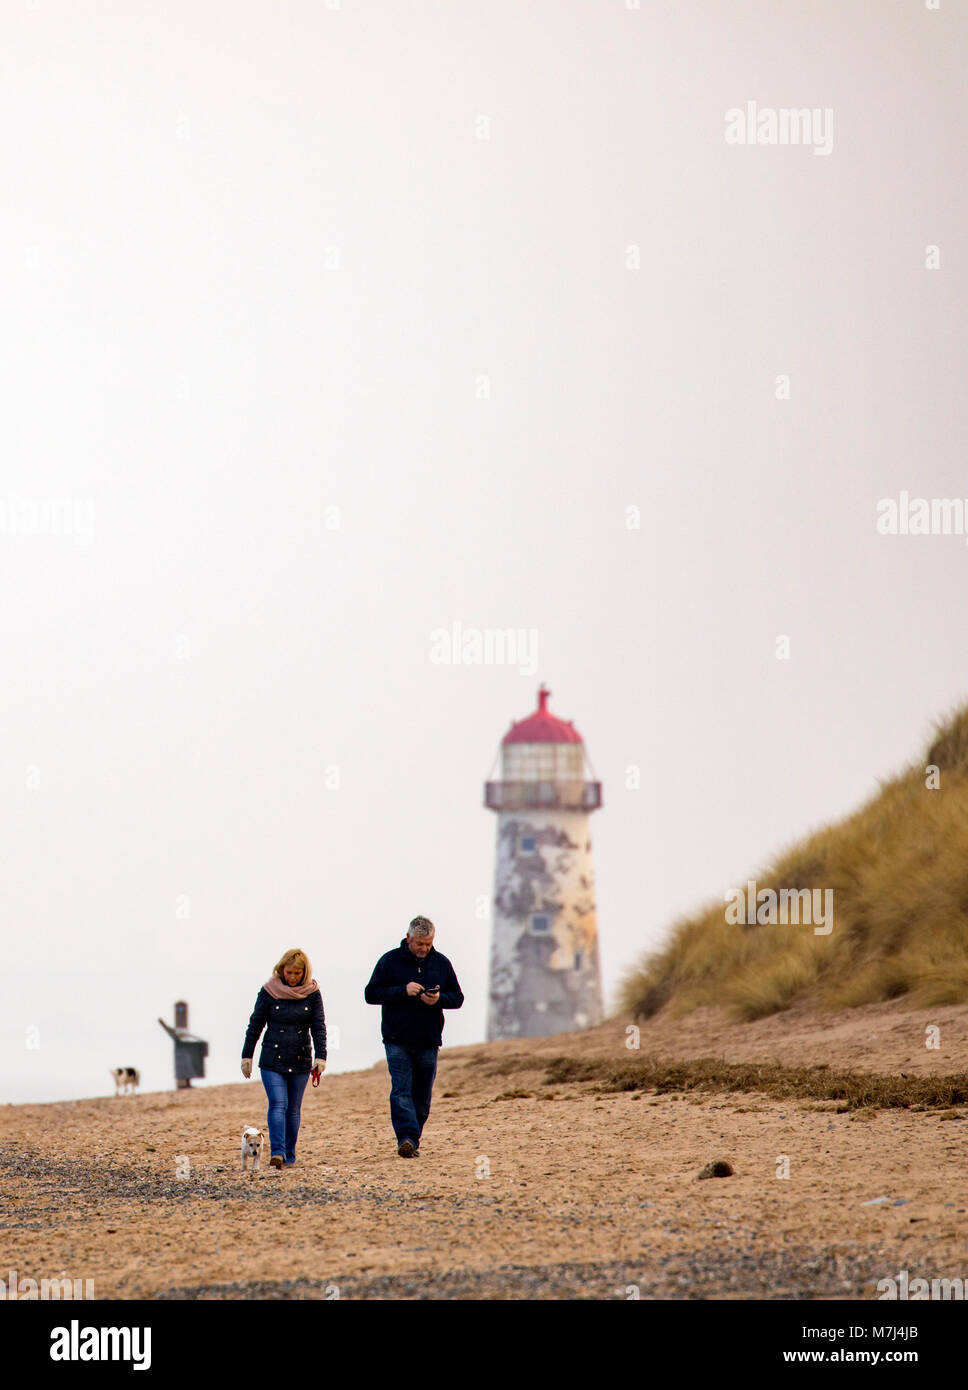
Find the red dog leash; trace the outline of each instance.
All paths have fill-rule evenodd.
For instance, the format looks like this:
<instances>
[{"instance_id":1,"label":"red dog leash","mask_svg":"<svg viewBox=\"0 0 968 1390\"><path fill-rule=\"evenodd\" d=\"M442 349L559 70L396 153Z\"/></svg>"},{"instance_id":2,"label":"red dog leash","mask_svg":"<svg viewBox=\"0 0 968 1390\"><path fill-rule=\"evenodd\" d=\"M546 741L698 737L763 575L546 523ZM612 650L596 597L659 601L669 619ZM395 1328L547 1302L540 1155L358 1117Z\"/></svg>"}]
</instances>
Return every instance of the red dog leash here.
<instances>
[{"instance_id":1,"label":"red dog leash","mask_svg":"<svg viewBox=\"0 0 968 1390\"><path fill-rule=\"evenodd\" d=\"M312 1070L311 1075L312 1085L317 1088L320 1084L321 1074L318 1070Z\"/></svg>"}]
</instances>

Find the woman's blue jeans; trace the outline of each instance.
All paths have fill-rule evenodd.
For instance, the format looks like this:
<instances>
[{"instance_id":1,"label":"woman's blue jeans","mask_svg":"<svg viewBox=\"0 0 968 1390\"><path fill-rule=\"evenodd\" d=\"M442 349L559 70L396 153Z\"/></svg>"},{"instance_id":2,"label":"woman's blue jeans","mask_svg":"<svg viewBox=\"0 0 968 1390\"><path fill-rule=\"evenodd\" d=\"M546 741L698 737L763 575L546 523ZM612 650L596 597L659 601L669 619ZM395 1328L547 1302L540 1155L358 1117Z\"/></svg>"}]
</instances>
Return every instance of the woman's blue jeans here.
<instances>
[{"instance_id":1,"label":"woman's blue jeans","mask_svg":"<svg viewBox=\"0 0 968 1390\"><path fill-rule=\"evenodd\" d=\"M295 1151L300 1122L301 1101L311 1073L285 1074L260 1068L260 1073L268 1098L267 1122L270 1146L270 1156L283 1155L287 1164L295 1163Z\"/></svg>"}]
</instances>

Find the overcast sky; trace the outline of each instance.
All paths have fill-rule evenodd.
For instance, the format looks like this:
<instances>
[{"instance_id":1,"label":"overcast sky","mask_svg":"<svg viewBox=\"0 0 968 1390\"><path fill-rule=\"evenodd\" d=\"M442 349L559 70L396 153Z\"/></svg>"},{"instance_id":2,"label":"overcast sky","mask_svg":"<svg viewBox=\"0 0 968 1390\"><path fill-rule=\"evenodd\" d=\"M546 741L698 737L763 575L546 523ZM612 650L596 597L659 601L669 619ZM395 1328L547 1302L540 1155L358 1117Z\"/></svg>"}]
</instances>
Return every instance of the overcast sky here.
<instances>
[{"instance_id":1,"label":"overcast sky","mask_svg":"<svg viewBox=\"0 0 968 1390\"><path fill-rule=\"evenodd\" d=\"M258 988L285 947L306 947L339 1039L334 1069L379 1061L379 1012L361 1001L371 966L417 912L431 916L468 996L444 1041L483 1039L489 924L476 910L492 891L496 818L482 807L482 787L507 724L534 709L539 680L584 736L605 797L592 821L605 992L677 916L721 895L804 831L847 811L922 747L934 718L968 693L965 535L878 535L880 498L965 496L965 6L877 0L622 2L618 0L332 0L4 0L0 22L0 353L0 639L2 643L0 1101L106 1094L110 1066L140 1066L145 1090L171 1086L171 1045L155 1020L185 996L192 1026L210 1041L209 1081L236 1081L244 1028ZM831 145L729 143L727 111L817 109ZM469 665L433 661L436 629L524 632L516 662Z\"/></svg>"}]
</instances>

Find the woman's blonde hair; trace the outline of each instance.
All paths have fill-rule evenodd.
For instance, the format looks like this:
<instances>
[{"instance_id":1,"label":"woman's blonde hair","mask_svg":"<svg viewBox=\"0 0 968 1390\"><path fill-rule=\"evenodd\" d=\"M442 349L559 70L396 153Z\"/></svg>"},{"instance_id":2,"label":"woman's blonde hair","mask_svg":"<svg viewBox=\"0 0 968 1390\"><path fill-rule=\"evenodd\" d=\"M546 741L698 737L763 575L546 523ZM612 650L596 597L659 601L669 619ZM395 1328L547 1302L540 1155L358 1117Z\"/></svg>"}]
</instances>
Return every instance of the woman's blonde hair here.
<instances>
[{"instance_id":1,"label":"woman's blonde hair","mask_svg":"<svg viewBox=\"0 0 968 1390\"><path fill-rule=\"evenodd\" d=\"M284 953L273 969L273 975L284 981L283 971L288 966L301 966L303 971L300 984L306 984L313 978L311 965L308 957L304 951L298 948L292 948Z\"/></svg>"}]
</instances>

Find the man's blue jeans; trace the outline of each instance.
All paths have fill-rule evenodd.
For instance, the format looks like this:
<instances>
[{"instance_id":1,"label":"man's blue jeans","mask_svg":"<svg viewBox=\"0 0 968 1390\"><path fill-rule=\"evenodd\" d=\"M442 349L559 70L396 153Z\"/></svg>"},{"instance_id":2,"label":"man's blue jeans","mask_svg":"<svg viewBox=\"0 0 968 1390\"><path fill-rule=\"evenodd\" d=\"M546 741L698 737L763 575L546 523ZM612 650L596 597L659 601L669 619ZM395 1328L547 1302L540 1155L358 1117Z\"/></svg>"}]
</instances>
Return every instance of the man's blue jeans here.
<instances>
[{"instance_id":1,"label":"man's blue jeans","mask_svg":"<svg viewBox=\"0 0 968 1390\"><path fill-rule=\"evenodd\" d=\"M431 1107L431 1095L436 1072L438 1048L413 1048L391 1043L384 1043L391 1080L390 1107L392 1124L398 1145L407 1138L417 1147Z\"/></svg>"},{"instance_id":2,"label":"man's blue jeans","mask_svg":"<svg viewBox=\"0 0 968 1390\"><path fill-rule=\"evenodd\" d=\"M311 1073L295 1075L282 1073L260 1068L260 1073L269 1101L267 1119L271 1155L283 1155L287 1164L295 1163L295 1151L300 1122L301 1101Z\"/></svg>"}]
</instances>

